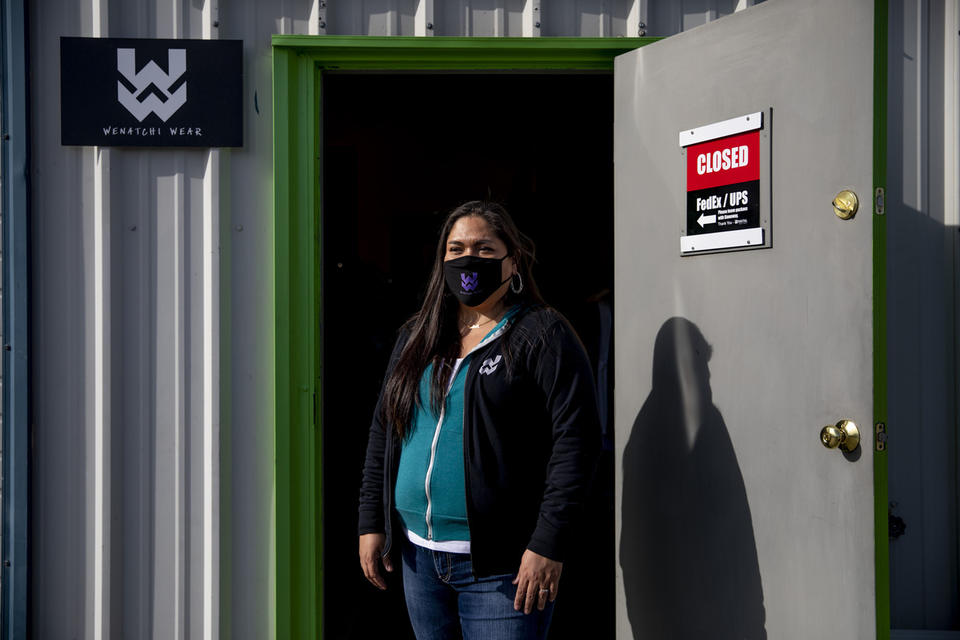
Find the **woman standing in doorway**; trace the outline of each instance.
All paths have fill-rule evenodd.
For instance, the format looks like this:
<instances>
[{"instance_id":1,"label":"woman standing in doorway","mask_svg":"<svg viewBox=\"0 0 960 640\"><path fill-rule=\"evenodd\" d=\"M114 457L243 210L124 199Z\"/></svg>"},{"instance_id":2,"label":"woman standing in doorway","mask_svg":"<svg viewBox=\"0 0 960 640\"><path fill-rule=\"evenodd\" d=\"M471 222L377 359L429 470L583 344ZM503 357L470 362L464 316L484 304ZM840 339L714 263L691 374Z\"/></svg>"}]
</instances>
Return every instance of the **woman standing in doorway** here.
<instances>
[{"instance_id":1,"label":"woman standing in doorway","mask_svg":"<svg viewBox=\"0 0 960 640\"><path fill-rule=\"evenodd\" d=\"M452 211L444 222L423 306L405 325L394 348L370 430L360 498L359 521L359 557L366 578L380 589L386 588L380 566L391 572L401 557L406 604L417 640L462 638L483 640L545 638L559 588L562 563L571 543L572 530L588 491L600 437L590 363L573 329L560 314L543 303L531 273L535 249L501 206L473 200Z\"/></svg>"}]
</instances>

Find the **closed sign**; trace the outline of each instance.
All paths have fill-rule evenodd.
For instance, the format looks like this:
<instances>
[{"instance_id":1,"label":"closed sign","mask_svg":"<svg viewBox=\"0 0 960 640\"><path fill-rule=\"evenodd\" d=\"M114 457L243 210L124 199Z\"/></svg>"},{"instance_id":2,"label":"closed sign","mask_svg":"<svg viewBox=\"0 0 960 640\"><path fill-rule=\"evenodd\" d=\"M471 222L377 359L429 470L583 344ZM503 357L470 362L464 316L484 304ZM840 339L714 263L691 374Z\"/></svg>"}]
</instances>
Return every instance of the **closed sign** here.
<instances>
[{"instance_id":1,"label":"closed sign","mask_svg":"<svg viewBox=\"0 0 960 640\"><path fill-rule=\"evenodd\" d=\"M687 235L715 232L730 228L758 227L759 220L759 130L694 145L687 149Z\"/></svg>"},{"instance_id":2,"label":"closed sign","mask_svg":"<svg viewBox=\"0 0 960 640\"><path fill-rule=\"evenodd\" d=\"M761 141L762 113L753 114L681 132L680 143L685 149L686 197L686 232L681 244L681 253L689 253L743 247L754 248L764 245L760 217L761 189Z\"/></svg>"}]
</instances>

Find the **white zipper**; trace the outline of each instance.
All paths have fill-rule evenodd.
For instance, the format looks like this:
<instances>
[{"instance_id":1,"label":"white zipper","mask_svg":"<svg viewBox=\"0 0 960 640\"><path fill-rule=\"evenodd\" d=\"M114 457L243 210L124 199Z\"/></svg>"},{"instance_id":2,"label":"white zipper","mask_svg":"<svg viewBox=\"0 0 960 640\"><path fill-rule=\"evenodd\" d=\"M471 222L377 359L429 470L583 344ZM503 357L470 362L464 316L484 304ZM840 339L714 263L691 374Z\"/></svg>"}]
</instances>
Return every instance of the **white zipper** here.
<instances>
[{"instance_id":1,"label":"white zipper","mask_svg":"<svg viewBox=\"0 0 960 640\"><path fill-rule=\"evenodd\" d=\"M432 515L432 504L430 487L435 461L437 446L445 413L446 399L445 395L443 404L431 445L431 454L425 479L425 491L427 502L427 507L425 517L427 529L427 540L433 540ZM486 339L477 344L474 348L456 363L450 377L446 393L450 391L461 364L475 351L485 346L500 336L510 325L509 319L500 329Z\"/></svg>"},{"instance_id":2,"label":"white zipper","mask_svg":"<svg viewBox=\"0 0 960 640\"><path fill-rule=\"evenodd\" d=\"M433 540L432 521L431 517L432 513L432 504L430 486L435 460L437 446L445 413L446 396L441 411L432 441L431 448L431 454L425 479L425 491L427 502L427 508L425 517L427 528L427 540ZM456 363L448 383L447 392L448 394L461 364L466 358L466 356Z\"/></svg>"}]
</instances>

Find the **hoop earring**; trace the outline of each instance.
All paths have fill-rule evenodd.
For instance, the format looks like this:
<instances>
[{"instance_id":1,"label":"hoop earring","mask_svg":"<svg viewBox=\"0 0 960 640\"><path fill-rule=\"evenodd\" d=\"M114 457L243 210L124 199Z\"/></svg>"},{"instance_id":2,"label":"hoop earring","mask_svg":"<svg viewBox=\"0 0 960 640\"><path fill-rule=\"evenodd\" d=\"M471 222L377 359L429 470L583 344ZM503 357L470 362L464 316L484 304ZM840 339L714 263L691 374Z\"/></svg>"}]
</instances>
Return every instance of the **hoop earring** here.
<instances>
[{"instance_id":1,"label":"hoop earring","mask_svg":"<svg viewBox=\"0 0 960 640\"><path fill-rule=\"evenodd\" d=\"M523 289L523 285L522 278L519 273L515 273L510 282L510 287L511 291L515 294L520 294ZM519 280L519 285L515 283ZM514 279L516 277L516 281Z\"/></svg>"}]
</instances>

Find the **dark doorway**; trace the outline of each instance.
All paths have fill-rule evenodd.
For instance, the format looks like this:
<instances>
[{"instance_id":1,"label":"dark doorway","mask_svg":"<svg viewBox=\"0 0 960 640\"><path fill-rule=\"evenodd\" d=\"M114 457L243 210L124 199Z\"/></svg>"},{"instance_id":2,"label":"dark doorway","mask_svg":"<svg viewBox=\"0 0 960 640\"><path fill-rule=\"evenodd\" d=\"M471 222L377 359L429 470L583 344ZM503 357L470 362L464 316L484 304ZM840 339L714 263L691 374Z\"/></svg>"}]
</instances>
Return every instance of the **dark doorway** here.
<instances>
[{"instance_id":1,"label":"dark doorway","mask_svg":"<svg viewBox=\"0 0 960 640\"><path fill-rule=\"evenodd\" d=\"M610 326L613 283L613 79L611 74L527 73L402 74L326 73L323 78L321 225L322 284L323 592L324 638L412 637L406 619L399 580L394 577L387 592L381 594L364 581L357 559L357 492L370 419L397 328L419 307L443 215L460 203L472 199L493 199L507 206L520 228L538 243L536 276L545 298L571 320L596 364L613 366L598 354L603 343L612 355L612 343L601 340L601 325ZM612 443L608 437L579 551L565 563L551 638L614 637L614 533Z\"/></svg>"}]
</instances>

